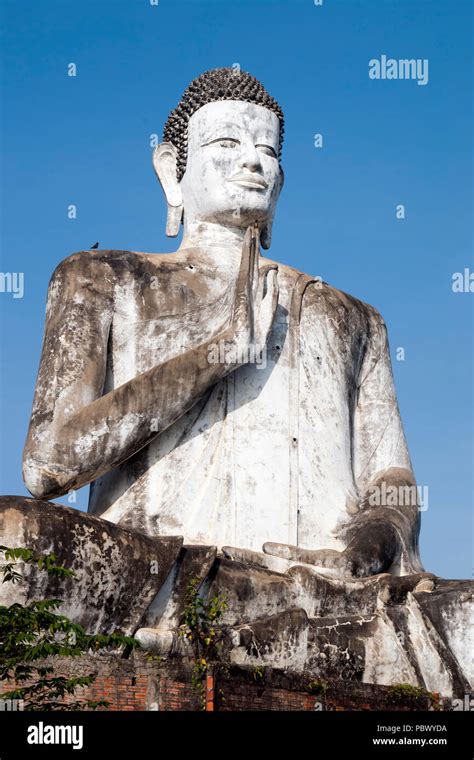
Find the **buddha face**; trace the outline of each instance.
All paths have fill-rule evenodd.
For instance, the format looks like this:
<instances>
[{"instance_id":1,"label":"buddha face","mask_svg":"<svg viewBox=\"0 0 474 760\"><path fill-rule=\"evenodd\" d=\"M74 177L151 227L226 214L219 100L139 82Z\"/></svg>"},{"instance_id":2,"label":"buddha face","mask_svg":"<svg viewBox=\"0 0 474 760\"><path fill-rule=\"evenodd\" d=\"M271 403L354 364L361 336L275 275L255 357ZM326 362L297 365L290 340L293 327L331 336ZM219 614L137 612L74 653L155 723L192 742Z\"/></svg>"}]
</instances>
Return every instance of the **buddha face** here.
<instances>
[{"instance_id":1,"label":"buddha face","mask_svg":"<svg viewBox=\"0 0 474 760\"><path fill-rule=\"evenodd\" d=\"M193 114L188 123L188 149L186 170L180 184L185 218L206 222L213 222L244 229L255 220L262 225L271 221L283 183L283 173L278 160L279 138L279 121L276 114L262 106L240 101L221 101L206 104Z\"/></svg>"}]
</instances>

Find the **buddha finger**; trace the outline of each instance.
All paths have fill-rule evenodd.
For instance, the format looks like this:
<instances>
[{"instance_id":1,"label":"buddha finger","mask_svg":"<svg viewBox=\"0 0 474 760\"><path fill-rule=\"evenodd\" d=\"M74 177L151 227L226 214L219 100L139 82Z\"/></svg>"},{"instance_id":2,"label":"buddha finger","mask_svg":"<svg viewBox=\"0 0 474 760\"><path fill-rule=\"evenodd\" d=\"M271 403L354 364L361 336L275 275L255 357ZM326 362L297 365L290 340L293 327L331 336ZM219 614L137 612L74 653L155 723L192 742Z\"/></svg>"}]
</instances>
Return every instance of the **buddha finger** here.
<instances>
[{"instance_id":1,"label":"buddha finger","mask_svg":"<svg viewBox=\"0 0 474 760\"><path fill-rule=\"evenodd\" d=\"M291 563L284 559L247 549L227 546L223 546L221 550L224 557L233 561L256 565L275 572L284 573L291 567Z\"/></svg>"},{"instance_id":2,"label":"buddha finger","mask_svg":"<svg viewBox=\"0 0 474 760\"><path fill-rule=\"evenodd\" d=\"M274 275L270 275L270 272L278 273L278 269L277 265L270 264L260 267L259 271L257 303L260 307L264 299L264 292L266 286L266 292L265 297L273 295L272 290L277 282L277 281Z\"/></svg>"},{"instance_id":3,"label":"buddha finger","mask_svg":"<svg viewBox=\"0 0 474 760\"><path fill-rule=\"evenodd\" d=\"M311 550L291 545L281 544L268 542L263 545L263 551L267 554L280 557L287 560L323 567L337 569L342 567L344 563L344 559L342 553L335 550L328 549L324 550Z\"/></svg>"},{"instance_id":4,"label":"buddha finger","mask_svg":"<svg viewBox=\"0 0 474 760\"><path fill-rule=\"evenodd\" d=\"M248 301L249 295L252 291L251 286L251 267L250 269L251 256L252 234L253 236L252 226L249 226L246 231L242 247L242 255L235 289L234 302L233 321L247 324L248 308Z\"/></svg>"}]
</instances>

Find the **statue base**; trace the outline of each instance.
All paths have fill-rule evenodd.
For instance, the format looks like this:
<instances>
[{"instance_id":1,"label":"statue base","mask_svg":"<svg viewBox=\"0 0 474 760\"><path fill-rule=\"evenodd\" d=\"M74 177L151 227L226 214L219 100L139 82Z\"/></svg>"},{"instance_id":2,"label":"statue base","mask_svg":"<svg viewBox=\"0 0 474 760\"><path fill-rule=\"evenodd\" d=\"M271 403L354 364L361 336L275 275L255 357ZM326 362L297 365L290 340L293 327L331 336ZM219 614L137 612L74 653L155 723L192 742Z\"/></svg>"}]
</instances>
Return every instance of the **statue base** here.
<instances>
[{"instance_id":1,"label":"statue base","mask_svg":"<svg viewBox=\"0 0 474 760\"><path fill-rule=\"evenodd\" d=\"M229 665L259 672L276 671L309 682L345 682L389 686L402 683L461 700L473 689L472 648L468 639L472 628L472 581L442 580L430 572L398 577L384 574L361 579L328 577L306 565L293 565L282 571L261 566L257 562L237 560L210 546L183 546L181 537L150 537L64 506L25 497L0 497L0 542L8 547L27 546L39 555L54 552L59 563L74 570L75 576L59 582L32 567L25 568L23 583L0 585L0 605L56 597L64 601L60 611L92 633L108 633L114 630L135 635L147 650L165 656L167 663L191 663L194 653L179 632L188 598L189 581L195 578L202 596L225 598L227 607L219 623L222 640L221 660Z\"/></svg>"}]
</instances>

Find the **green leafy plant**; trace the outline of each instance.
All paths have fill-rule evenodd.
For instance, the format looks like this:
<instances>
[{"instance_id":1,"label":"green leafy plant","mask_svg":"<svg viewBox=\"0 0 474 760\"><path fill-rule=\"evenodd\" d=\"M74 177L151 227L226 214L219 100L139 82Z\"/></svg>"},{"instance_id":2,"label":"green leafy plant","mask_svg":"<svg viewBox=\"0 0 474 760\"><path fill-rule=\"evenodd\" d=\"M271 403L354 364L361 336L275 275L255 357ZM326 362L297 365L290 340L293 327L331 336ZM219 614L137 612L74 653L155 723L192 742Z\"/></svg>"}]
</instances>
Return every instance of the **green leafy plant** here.
<instances>
[{"instance_id":1,"label":"green leafy plant","mask_svg":"<svg viewBox=\"0 0 474 760\"><path fill-rule=\"evenodd\" d=\"M194 576L188 584L186 602L179 631L179 635L190 643L194 654L194 663L192 675L192 686L199 697L201 708L205 709L205 687L204 680L207 674L212 671L214 675L225 666L222 660L222 642L223 634L221 626L221 618L227 607L226 598L222 595L217 595L207 600L199 594L200 579Z\"/></svg>"},{"instance_id":2,"label":"green leafy plant","mask_svg":"<svg viewBox=\"0 0 474 760\"><path fill-rule=\"evenodd\" d=\"M116 649L123 646L134 648L140 645L134 638L115 633L108 635L88 635L82 627L56 612L62 603L58 598L32 601L25 605L15 603L7 607L0 605L0 680L14 683L16 687L0 694L0 699L23 701L25 710L78 710L108 707L109 703L103 700L72 700L67 703L63 701L66 696L74 696L77 688L91 685L96 677L94 673L76 677L53 676L55 668L44 661L50 657L74 657L108 648ZM76 575L73 571L57 564L56 556L52 554L36 557L30 548L12 548L0 546L5 562L0 567L2 582L19 583L24 577L18 570L19 563L34 565L51 576L63 579Z\"/></svg>"},{"instance_id":3,"label":"green leafy plant","mask_svg":"<svg viewBox=\"0 0 474 760\"><path fill-rule=\"evenodd\" d=\"M265 671L263 666L255 666L253 670L253 677L255 681L263 680Z\"/></svg>"},{"instance_id":4,"label":"green leafy plant","mask_svg":"<svg viewBox=\"0 0 474 760\"><path fill-rule=\"evenodd\" d=\"M391 686L388 690L385 699L386 703L393 706L398 705L406 706L414 710L425 710L429 706L435 709L439 709L439 696L432 692L428 691L424 688L403 683L399 683Z\"/></svg>"},{"instance_id":5,"label":"green leafy plant","mask_svg":"<svg viewBox=\"0 0 474 760\"><path fill-rule=\"evenodd\" d=\"M309 694L320 697L325 699L327 694L328 688L328 684L322 680L316 679L309 682L306 688Z\"/></svg>"}]
</instances>

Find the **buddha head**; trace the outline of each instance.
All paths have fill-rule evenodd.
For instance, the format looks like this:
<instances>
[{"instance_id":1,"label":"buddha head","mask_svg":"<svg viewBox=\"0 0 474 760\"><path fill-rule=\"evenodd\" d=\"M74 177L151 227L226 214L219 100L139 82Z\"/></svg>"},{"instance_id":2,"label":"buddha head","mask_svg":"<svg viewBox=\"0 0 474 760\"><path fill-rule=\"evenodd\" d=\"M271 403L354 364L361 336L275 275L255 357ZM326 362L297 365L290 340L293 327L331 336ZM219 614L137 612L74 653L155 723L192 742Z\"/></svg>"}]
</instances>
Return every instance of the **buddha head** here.
<instances>
[{"instance_id":1,"label":"buddha head","mask_svg":"<svg viewBox=\"0 0 474 760\"><path fill-rule=\"evenodd\" d=\"M164 129L164 142L156 148L153 157L154 168L164 191L168 208L167 235L174 236L178 234L181 222L188 228L205 223L212 223L243 231L256 221L261 231L261 243L264 248L270 247L272 221L276 205L283 183L283 173L280 163L284 126L284 118L281 108L254 77L235 68L218 68L202 74L189 85L176 109L170 115Z\"/></svg>"}]
</instances>

